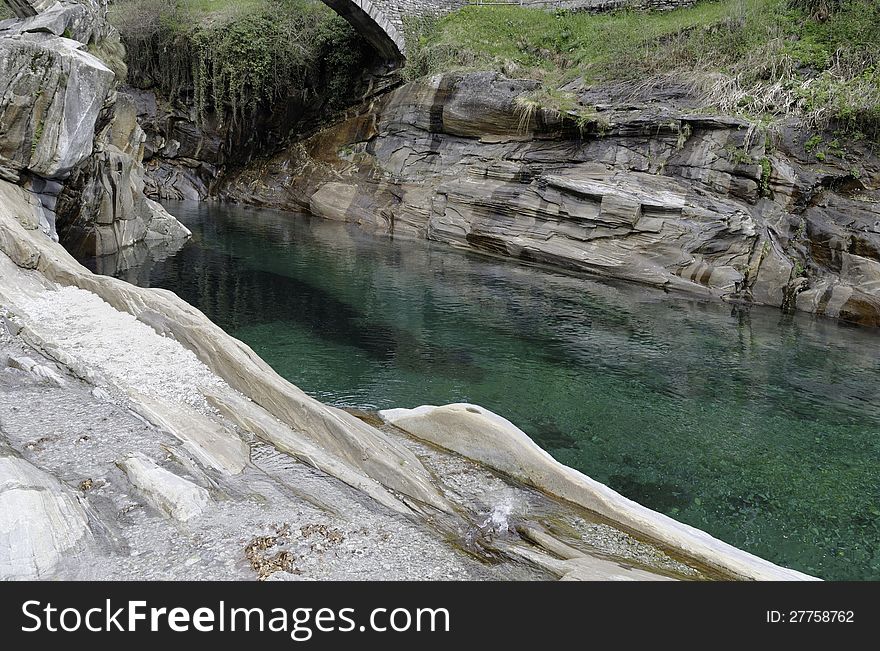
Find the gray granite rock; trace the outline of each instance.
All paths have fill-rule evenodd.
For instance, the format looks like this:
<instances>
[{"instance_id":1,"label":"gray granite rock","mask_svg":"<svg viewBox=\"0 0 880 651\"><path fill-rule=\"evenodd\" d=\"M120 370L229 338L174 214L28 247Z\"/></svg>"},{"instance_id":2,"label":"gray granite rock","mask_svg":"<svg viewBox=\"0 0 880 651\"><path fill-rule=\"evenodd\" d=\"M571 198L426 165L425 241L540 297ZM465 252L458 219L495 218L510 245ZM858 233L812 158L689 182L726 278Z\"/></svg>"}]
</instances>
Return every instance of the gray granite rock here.
<instances>
[{"instance_id":1,"label":"gray granite rock","mask_svg":"<svg viewBox=\"0 0 880 651\"><path fill-rule=\"evenodd\" d=\"M52 572L66 554L79 546L89 533L87 516L79 501L53 477L15 455L5 446L0 448L0 580L21 579L39 579Z\"/></svg>"},{"instance_id":2,"label":"gray granite rock","mask_svg":"<svg viewBox=\"0 0 880 651\"><path fill-rule=\"evenodd\" d=\"M818 164L804 157L803 132L782 128L771 145L768 134L742 118L706 112L689 89L672 83L638 91L624 84L613 83L571 90L580 107L564 114L545 109L524 112L518 98L529 98L538 82L508 79L496 72L448 73L406 84L372 105L260 165L232 174L221 183L221 197L283 209L304 209L325 218L354 223L378 233L424 238L483 253L732 301L806 310L867 325L880 325L880 266L880 158L852 142L850 160ZM834 301L822 300L830 286L838 287ZM854 179L853 164L863 171Z\"/></svg>"},{"instance_id":3,"label":"gray granite rock","mask_svg":"<svg viewBox=\"0 0 880 651\"><path fill-rule=\"evenodd\" d=\"M76 254L92 256L114 253L146 238L172 240L190 235L167 213L144 197L143 160L145 134L137 123L137 110L133 100L115 91L125 52L106 18L106 3L98 0L66 0L48 5L24 2L19 15L29 16L19 21L6 21L0 29L0 118L4 127L0 142L0 171L5 179L15 182L34 194L40 203L39 228L53 240L61 239ZM90 52L100 52L103 60Z\"/></svg>"}]
</instances>

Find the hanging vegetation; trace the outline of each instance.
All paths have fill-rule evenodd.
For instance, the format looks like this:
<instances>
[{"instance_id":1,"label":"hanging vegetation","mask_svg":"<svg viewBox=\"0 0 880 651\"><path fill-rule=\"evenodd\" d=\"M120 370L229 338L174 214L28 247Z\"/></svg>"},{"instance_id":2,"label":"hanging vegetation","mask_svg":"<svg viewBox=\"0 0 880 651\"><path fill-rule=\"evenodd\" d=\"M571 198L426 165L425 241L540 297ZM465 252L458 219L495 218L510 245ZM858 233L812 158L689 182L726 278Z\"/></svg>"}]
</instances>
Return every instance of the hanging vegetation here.
<instances>
[{"instance_id":1,"label":"hanging vegetation","mask_svg":"<svg viewBox=\"0 0 880 651\"><path fill-rule=\"evenodd\" d=\"M346 22L321 3L303 0L119 0L112 7L111 18L119 30L128 51L129 83L139 87L157 87L169 100L196 107L200 121L210 112L235 124L245 123L254 112L278 101L299 97L305 104L313 95L332 108L341 105L366 65L370 54L367 47Z\"/></svg>"}]
</instances>

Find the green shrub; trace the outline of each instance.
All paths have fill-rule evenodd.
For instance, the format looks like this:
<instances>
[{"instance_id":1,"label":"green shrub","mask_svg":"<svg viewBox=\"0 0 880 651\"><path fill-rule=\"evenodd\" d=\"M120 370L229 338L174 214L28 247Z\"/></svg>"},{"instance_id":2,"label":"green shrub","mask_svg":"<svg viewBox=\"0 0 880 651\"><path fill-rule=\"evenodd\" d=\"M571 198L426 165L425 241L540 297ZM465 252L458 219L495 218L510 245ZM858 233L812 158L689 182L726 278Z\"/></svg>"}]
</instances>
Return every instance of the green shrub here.
<instances>
[{"instance_id":1,"label":"green shrub","mask_svg":"<svg viewBox=\"0 0 880 651\"><path fill-rule=\"evenodd\" d=\"M321 3L299 0L122 0L113 5L110 18L120 31L128 52L129 77L132 84L143 87L156 86L171 100L195 105L200 118L211 110L240 124L261 107L289 98L320 94L332 109L344 104L356 78L365 67L369 51L346 22Z\"/></svg>"}]
</instances>

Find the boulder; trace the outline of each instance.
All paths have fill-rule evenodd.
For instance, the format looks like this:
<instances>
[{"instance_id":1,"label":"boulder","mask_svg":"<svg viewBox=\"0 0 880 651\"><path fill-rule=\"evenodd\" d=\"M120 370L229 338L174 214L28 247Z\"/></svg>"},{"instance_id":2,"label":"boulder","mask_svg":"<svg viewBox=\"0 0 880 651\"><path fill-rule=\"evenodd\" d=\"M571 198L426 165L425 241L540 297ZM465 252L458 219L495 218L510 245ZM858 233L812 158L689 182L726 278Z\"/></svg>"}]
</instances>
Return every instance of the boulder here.
<instances>
[{"instance_id":1,"label":"boulder","mask_svg":"<svg viewBox=\"0 0 880 651\"><path fill-rule=\"evenodd\" d=\"M201 515L210 503L209 493L203 488L157 465L142 454L133 454L119 461L117 465L125 474L130 482L144 497L151 506L165 515L182 522L186 522Z\"/></svg>"},{"instance_id":2,"label":"boulder","mask_svg":"<svg viewBox=\"0 0 880 651\"><path fill-rule=\"evenodd\" d=\"M106 18L106 3L98 0L65 0L44 7L28 1L20 5L22 20L4 22L0 30L0 100L0 178L19 184L34 194L41 206L40 227L52 240L60 237L73 253L84 256L110 255L147 238L170 240L188 237L190 232L144 195L143 160L145 136L137 121L138 111L134 99L115 91L119 75L124 75L124 49Z\"/></svg>"},{"instance_id":3,"label":"boulder","mask_svg":"<svg viewBox=\"0 0 880 651\"><path fill-rule=\"evenodd\" d=\"M48 384L60 387L66 383L56 370L46 365L40 364L26 356L11 355L6 358L5 363L8 367L20 370L31 374L39 380Z\"/></svg>"},{"instance_id":4,"label":"boulder","mask_svg":"<svg viewBox=\"0 0 880 651\"><path fill-rule=\"evenodd\" d=\"M95 135L95 126L114 80L114 73L95 57L84 51L80 42L43 33L20 33L9 35L0 33L0 85L5 91L0 100L0 117L4 125L4 133L0 140L0 161L5 167L18 173L27 172L48 179L67 179L74 168L92 155Z\"/></svg>"},{"instance_id":5,"label":"boulder","mask_svg":"<svg viewBox=\"0 0 880 651\"><path fill-rule=\"evenodd\" d=\"M19 18L25 18L35 16L40 13L47 10L55 4L55 0L6 0L6 3Z\"/></svg>"},{"instance_id":6,"label":"boulder","mask_svg":"<svg viewBox=\"0 0 880 651\"><path fill-rule=\"evenodd\" d=\"M23 19L14 26L18 31L36 33L43 32L72 39L84 43L93 43L107 37L113 31L106 17L107 0L6 0L18 17Z\"/></svg>"},{"instance_id":7,"label":"boulder","mask_svg":"<svg viewBox=\"0 0 880 651\"><path fill-rule=\"evenodd\" d=\"M95 135L96 153L77 168L58 198L58 210L64 217L59 227L66 247L78 256L103 256L115 254L142 241L174 241L187 239L192 234L160 205L146 197L142 160L145 136L137 121L137 110L133 99L124 93L117 93L109 122Z\"/></svg>"}]
</instances>

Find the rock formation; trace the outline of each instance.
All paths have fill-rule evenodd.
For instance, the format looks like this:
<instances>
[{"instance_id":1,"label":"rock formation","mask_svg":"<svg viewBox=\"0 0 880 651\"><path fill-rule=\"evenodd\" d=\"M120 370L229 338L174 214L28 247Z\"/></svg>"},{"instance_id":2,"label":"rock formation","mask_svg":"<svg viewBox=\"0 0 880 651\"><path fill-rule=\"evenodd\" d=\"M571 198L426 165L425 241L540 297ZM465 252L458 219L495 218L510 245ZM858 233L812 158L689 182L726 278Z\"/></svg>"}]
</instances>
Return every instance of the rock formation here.
<instances>
[{"instance_id":1,"label":"rock formation","mask_svg":"<svg viewBox=\"0 0 880 651\"><path fill-rule=\"evenodd\" d=\"M14 579L37 579L46 577L61 561L65 552L79 544L89 533L87 516L82 506L73 494L62 486L55 478L15 455L0 442L0 577L5 580Z\"/></svg>"},{"instance_id":2,"label":"rock formation","mask_svg":"<svg viewBox=\"0 0 880 651\"><path fill-rule=\"evenodd\" d=\"M623 83L567 90L578 96L580 109L563 114L517 101L537 89L539 82L508 79L497 73L443 74L399 88L354 117L344 120L282 154L231 178L221 192L226 198L269 207L305 209L325 218L353 222L380 233L428 239L504 257L707 296L810 312L880 327L880 196L876 187L880 162L867 148L854 142L848 160L818 162L806 152L802 131L784 127L772 137L744 119L706 113L688 89L674 84L635 91Z\"/></svg>"},{"instance_id":3,"label":"rock formation","mask_svg":"<svg viewBox=\"0 0 880 651\"><path fill-rule=\"evenodd\" d=\"M144 138L132 101L115 90L120 75L124 74L123 49L105 17L106 8L95 0L82 1L67 0L52 4L41 13L19 20L3 21L0 30L0 177L23 186L37 197L42 207L41 228L53 238L61 237L70 250L81 256L107 255L144 239L170 239L186 237L190 234L159 205L145 198L142 163Z\"/></svg>"},{"instance_id":4,"label":"rock formation","mask_svg":"<svg viewBox=\"0 0 880 651\"><path fill-rule=\"evenodd\" d=\"M380 412L386 421L424 440L481 462L527 484L582 506L611 520L677 549L687 550L688 555L701 561L751 579L764 580L808 579L806 575L781 568L717 540L703 532L639 505L577 471L558 462L509 421L481 407L467 404L457 404L440 407L425 406L414 409L397 409Z\"/></svg>"},{"instance_id":5,"label":"rock formation","mask_svg":"<svg viewBox=\"0 0 880 651\"><path fill-rule=\"evenodd\" d=\"M160 467L142 454L133 454L120 461L118 465L130 481L145 497L154 508L172 518L185 522L200 516L210 500L207 490Z\"/></svg>"},{"instance_id":6,"label":"rock formation","mask_svg":"<svg viewBox=\"0 0 880 651\"><path fill-rule=\"evenodd\" d=\"M142 101L119 92L123 55L100 0L13 0L19 19L0 24L0 343L2 400L17 428L0 429L0 578L193 578L193 565L208 577L242 576L241 533L272 517L321 517L349 523L354 512L371 526L346 533L365 536L383 526L405 534L420 573L400 572L406 578L427 578L422 556L429 554L467 576L644 579L704 577L805 579L624 499L609 489L557 463L510 423L470 405L386 413L392 428L322 404L285 380L254 353L175 295L90 273L71 256L115 253L139 240L184 238L189 232L143 193L144 132L138 122ZM227 185L227 196L257 203L306 207L319 216L361 223L377 231L435 239L463 248L733 300L749 300L878 324L878 219L871 189L834 169L817 171L796 156L789 141L774 152L746 121L698 113L685 92L670 90L637 99L619 89L578 89L587 115L524 108L516 100L536 85L491 74L466 74L409 84L256 170L243 171ZM302 574L295 562L322 569L324 545L342 545L346 532L301 520L300 535L324 540L269 557L261 552L290 543L289 523L245 546L244 557L259 577ZM27 421L10 402L8 387L73 408L85 403L126 425L71 437L68 422L34 441L26 439ZM644 538L625 542L651 551L648 562L618 563L613 542L592 547L578 528L597 513ZM203 137L162 141L163 156L199 160ZM520 510L499 512L487 485L515 497ZM473 557L525 561L525 567L484 568ZM543 528L556 518L575 532L566 539ZM403 430L464 456L451 455L404 436ZM382 531L368 540L374 552L389 540ZM510 476L546 491L528 495ZM875 175L877 160L866 156L862 169ZM446 539L467 546L472 557L451 548ZM69 418L65 409L43 413L44 418ZM396 567L367 568L384 579ZM794 272L799 262L809 264L809 275ZM148 548L153 559L136 560Z\"/></svg>"}]
</instances>

